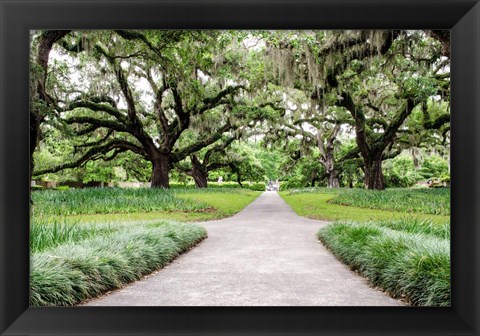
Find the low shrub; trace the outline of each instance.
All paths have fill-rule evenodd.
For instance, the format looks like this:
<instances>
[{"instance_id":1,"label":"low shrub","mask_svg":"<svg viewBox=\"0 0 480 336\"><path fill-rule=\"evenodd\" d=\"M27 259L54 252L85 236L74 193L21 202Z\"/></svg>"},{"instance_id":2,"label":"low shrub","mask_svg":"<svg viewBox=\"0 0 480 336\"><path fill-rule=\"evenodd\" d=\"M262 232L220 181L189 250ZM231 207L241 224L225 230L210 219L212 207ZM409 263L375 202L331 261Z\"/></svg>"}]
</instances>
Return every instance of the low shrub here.
<instances>
[{"instance_id":1,"label":"low shrub","mask_svg":"<svg viewBox=\"0 0 480 336\"><path fill-rule=\"evenodd\" d=\"M33 254L31 258L30 285L30 306L67 306L77 304L106 292L120 287L162 267L181 253L189 249L206 237L206 230L198 225L167 222L153 224L147 224L115 232L106 237L101 235L75 243L63 244L57 247Z\"/></svg>"},{"instance_id":2,"label":"low shrub","mask_svg":"<svg viewBox=\"0 0 480 336\"><path fill-rule=\"evenodd\" d=\"M289 195L295 194L314 193L336 194L347 189L341 188L335 188L315 187L306 187L302 188L291 188L287 191Z\"/></svg>"},{"instance_id":3,"label":"low shrub","mask_svg":"<svg viewBox=\"0 0 480 336\"><path fill-rule=\"evenodd\" d=\"M216 182L210 181L212 182L208 182L208 188L211 189L228 189L241 188L239 184L237 182L229 181L220 182ZM244 182L246 183L243 183L244 188L247 183L248 185L248 182Z\"/></svg>"},{"instance_id":4,"label":"low shrub","mask_svg":"<svg viewBox=\"0 0 480 336\"><path fill-rule=\"evenodd\" d=\"M413 305L424 306L450 306L450 250L449 241L425 234L414 234L379 226L375 223L367 223L337 222L321 229L318 233L318 239L341 260L352 268L368 278L372 284L379 287L388 292L395 298L401 298Z\"/></svg>"},{"instance_id":5,"label":"low shrub","mask_svg":"<svg viewBox=\"0 0 480 336\"><path fill-rule=\"evenodd\" d=\"M445 159L437 155L432 155L425 158L419 171L419 174L425 179L430 179L434 177L437 177L445 175L449 175L449 162Z\"/></svg>"},{"instance_id":6,"label":"low shrub","mask_svg":"<svg viewBox=\"0 0 480 336\"><path fill-rule=\"evenodd\" d=\"M250 190L257 191L265 191L266 189L266 184L263 182L251 182L253 183L248 183L244 185L244 187Z\"/></svg>"},{"instance_id":7,"label":"low shrub","mask_svg":"<svg viewBox=\"0 0 480 336\"><path fill-rule=\"evenodd\" d=\"M293 189L303 189L305 186L306 185L304 181L296 179L287 179L289 180L282 181L281 188L282 186L282 190Z\"/></svg>"},{"instance_id":8,"label":"low shrub","mask_svg":"<svg viewBox=\"0 0 480 336\"><path fill-rule=\"evenodd\" d=\"M169 183L170 189L195 189L196 187L194 183L192 182L171 182Z\"/></svg>"},{"instance_id":9,"label":"low shrub","mask_svg":"<svg viewBox=\"0 0 480 336\"><path fill-rule=\"evenodd\" d=\"M242 188L257 191L265 191L265 182L243 182L241 187L237 182L227 181L223 182L219 182L209 181L206 189L235 189ZM170 182L170 188L175 190L180 189L205 189L203 188L197 188L193 182L184 183L178 182Z\"/></svg>"},{"instance_id":10,"label":"low shrub","mask_svg":"<svg viewBox=\"0 0 480 336\"><path fill-rule=\"evenodd\" d=\"M413 186L416 182L422 178L422 177L415 168L413 158L409 155L401 155L389 160L386 160L383 164L383 171L386 187L409 187Z\"/></svg>"}]
</instances>

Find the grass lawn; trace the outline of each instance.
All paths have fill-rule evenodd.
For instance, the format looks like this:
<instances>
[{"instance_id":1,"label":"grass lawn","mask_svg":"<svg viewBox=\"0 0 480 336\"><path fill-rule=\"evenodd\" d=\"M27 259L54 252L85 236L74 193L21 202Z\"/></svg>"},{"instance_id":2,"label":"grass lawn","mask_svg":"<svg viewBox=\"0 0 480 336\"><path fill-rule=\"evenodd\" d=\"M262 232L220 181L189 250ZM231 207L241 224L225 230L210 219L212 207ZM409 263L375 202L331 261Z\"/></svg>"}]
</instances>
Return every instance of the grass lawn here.
<instances>
[{"instance_id":1,"label":"grass lawn","mask_svg":"<svg viewBox=\"0 0 480 336\"><path fill-rule=\"evenodd\" d=\"M292 193L288 191L281 191L280 195L293 209L298 215L314 219L334 221L339 220L350 220L359 222L383 220L400 219L407 217L415 217L422 220L427 219L437 223L445 223L450 221L449 216L441 215L435 215L416 212L412 213L371 208L367 208L335 204L331 201L337 197L338 192L321 191L319 192Z\"/></svg>"},{"instance_id":2,"label":"grass lawn","mask_svg":"<svg viewBox=\"0 0 480 336\"><path fill-rule=\"evenodd\" d=\"M170 190L101 188L93 189L38 191L32 193L34 208L30 233L31 266L30 281L30 304L34 306L63 306L74 305L131 282L162 267L183 252L188 250L207 236L206 230L196 224L183 222L201 221L228 217L238 212L262 193L246 189L210 189L204 190L178 189Z\"/></svg>"},{"instance_id":3,"label":"grass lawn","mask_svg":"<svg viewBox=\"0 0 480 336\"><path fill-rule=\"evenodd\" d=\"M144 221L153 220L172 220L182 222L191 222L212 220L231 216L238 212L258 197L263 192L246 189L207 189L203 190L185 189L164 190L158 189L88 189L57 191L39 191L32 193L35 206L35 213L55 221L79 222L84 223Z\"/></svg>"},{"instance_id":4,"label":"grass lawn","mask_svg":"<svg viewBox=\"0 0 480 336\"><path fill-rule=\"evenodd\" d=\"M336 204L375 209L380 209L412 213L420 213L449 216L450 212L450 190L446 188L431 189L425 188L419 189L397 188L392 188L380 191L359 189L343 189L331 202Z\"/></svg>"},{"instance_id":5,"label":"grass lawn","mask_svg":"<svg viewBox=\"0 0 480 336\"><path fill-rule=\"evenodd\" d=\"M202 219L217 219L231 216L237 213L258 197L263 191L254 191L246 189L232 189L227 192L208 192L202 191L194 193L183 192L177 196L181 198L195 201L199 201L209 206L206 212L203 213L204 217ZM212 210L214 211L207 211Z\"/></svg>"},{"instance_id":6,"label":"grass lawn","mask_svg":"<svg viewBox=\"0 0 480 336\"><path fill-rule=\"evenodd\" d=\"M335 190L321 189L307 189L295 191L284 191L279 194L299 215L317 219L335 221L318 231L318 239L335 255L352 269L369 279L373 286L380 287L393 297L401 299L414 306L449 306L451 301L450 282L450 203L449 190L433 190L397 189L381 191L339 189Z\"/></svg>"}]
</instances>

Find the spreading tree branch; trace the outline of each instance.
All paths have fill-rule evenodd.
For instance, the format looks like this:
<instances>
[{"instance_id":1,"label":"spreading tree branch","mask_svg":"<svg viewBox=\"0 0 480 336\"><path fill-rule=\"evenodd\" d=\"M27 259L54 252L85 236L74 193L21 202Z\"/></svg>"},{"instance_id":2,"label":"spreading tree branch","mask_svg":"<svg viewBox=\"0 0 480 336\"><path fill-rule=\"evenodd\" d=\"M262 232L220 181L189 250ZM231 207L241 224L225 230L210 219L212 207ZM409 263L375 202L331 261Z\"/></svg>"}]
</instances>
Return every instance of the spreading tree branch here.
<instances>
[{"instance_id":1,"label":"spreading tree branch","mask_svg":"<svg viewBox=\"0 0 480 336\"><path fill-rule=\"evenodd\" d=\"M239 86L230 86L225 89L221 91L214 97L204 98L202 102L203 102L203 106L198 109L198 110L193 113L196 114L201 114L215 107L221 105L219 104L224 103L223 98L224 98L229 95L234 95L238 90L242 89L246 90L245 86L241 85L237 85Z\"/></svg>"},{"instance_id":2,"label":"spreading tree branch","mask_svg":"<svg viewBox=\"0 0 480 336\"><path fill-rule=\"evenodd\" d=\"M176 153L173 153L173 157L172 162L178 162L184 159L191 154L196 152L212 144L218 140L222 137L223 133L233 128L230 124L226 124L220 128L214 133L208 137L203 140L195 142L193 145L188 146Z\"/></svg>"},{"instance_id":3,"label":"spreading tree branch","mask_svg":"<svg viewBox=\"0 0 480 336\"><path fill-rule=\"evenodd\" d=\"M89 124L98 128L102 127L115 130L119 132L129 132L128 128L124 124L111 120L100 119L92 117L84 116L74 116L63 120L68 124Z\"/></svg>"},{"instance_id":4,"label":"spreading tree branch","mask_svg":"<svg viewBox=\"0 0 480 336\"><path fill-rule=\"evenodd\" d=\"M101 102L90 101L84 100L79 100L68 104L67 108L61 111L64 112L70 111L76 108L86 108L92 111L100 112L104 112L116 118L120 122L126 124L127 120L124 114L123 114L115 107L110 103L106 104Z\"/></svg>"},{"instance_id":5,"label":"spreading tree branch","mask_svg":"<svg viewBox=\"0 0 480 336\"><path fill-rule=\"evenodd\" d=\"M79 167L88 161L98 159L103 155L107 154L111 151L121 149L125 150L129 150L144 157L145 157L145 151L140 147L132 143L125 140L114 139L104 145L93 147L89 149L86 153L76 160L72 162L63 164L58 166L34 172L33 176L37 176L49 173L54 173L62 170Z\"/></svg>"}]
</instances>

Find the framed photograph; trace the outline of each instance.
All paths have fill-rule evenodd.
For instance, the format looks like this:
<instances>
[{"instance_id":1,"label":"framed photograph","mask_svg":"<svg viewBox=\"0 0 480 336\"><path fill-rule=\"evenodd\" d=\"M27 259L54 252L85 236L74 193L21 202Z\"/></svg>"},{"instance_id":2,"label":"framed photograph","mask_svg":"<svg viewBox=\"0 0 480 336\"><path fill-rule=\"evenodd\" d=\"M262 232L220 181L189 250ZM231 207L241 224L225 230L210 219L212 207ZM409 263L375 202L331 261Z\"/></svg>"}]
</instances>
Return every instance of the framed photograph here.
<instances>
[{"instance_id":1,"label":"framed photograph","mask_svg":"<svg viewBox=\"0 0 480 336\"><path fill-rule=\"evenodd\" d=\"M367 335L376 334L417 335L480 335L479 215L480 169L480 4L476 1L421 0L417 1L362 1L293 0L227 1L106 0L92 1L0 0L0 139L0 335L112 335L116 334L141 335L253 335ZM428 36L433 31L450 32L436 38L445 47L441 52L448 58L450 110L450 166L448 182L450 186L451 284L447 306L397 306L383 307L366 304L362 307L344 306L249 306L229 305L134 307L95 306L51 307L31 306L30 292L30 267L32 260L30 248L31 168L32 142L32 127L37 127L30 113L31 76L35 69L31 68L31 39L36 31L59 30L107 32L116 29L116 33L127 41L143 38L128 32L144 30L164 30L175 41L177 31L224 30L249 32L254 31L353 31L352 44L356 48L357 31L370 31L368 37L363 36L370 46L369 53L381 53L382 46L375 32L401 32L406 36L414 36L419 30ZM108 71L109 60L114 71L110 75L118 81L118 87L125 99L92 101L96 103L108 103L111 108L106 113L120 121L123 117L115 105L124 105L122 112L126 115L136 108L122 72L129 64L121 58L144 57L141 51L130 49L126 43L127 56L113 56L100 47L95 52L105 56L92 71ZM107 147L101 154L108 159L128 149L144 155L140 147L118 136L109 143L122 146ZM86 113L69 119L78 124L76 131L84 135L99 128ZM162 72L158 75L151 68L143 73L145 86L149 83L153 92L159 91L154 78L170 88ZM338 99L348 112L350 97L334 93L328 98L323 90L314 87L312 96L324 94L323 99ZM153 166L152 186L168 188L168 181L162 180L160 165L156 176L154 157L148 157ZM123 132L133 124L126 121L124 125L115 122L103 141L116 130ZM88 48L80 35L79 43L65 42L64 48ZM370 189L382 189L371 176L361 181ZM280 182L270 179L266 191L278 191ZM77 99L78 106L68 109L72 104L57 105L69 112L77 107L85 108L85 103ZM209 75L195 69L196 80L207 82ZM172 106L184 97L172 89ZM218 93L219 101L234 90L230 87ZM326 75L324 80L332 87L339 84ZM430 84L417 81L419 92ZM131 71L144 71L136 64L132 63ZM376 108L368 97L364 99L372 110ZM203 105L213 104L216 99L206 98ZM380 33L385 40L394 41L394 37ZM141 133L134 143L143 145ZM305 62L308 73L310 65L307 53ZM140 133L133 129L126 132L134 136ZM180 124L182 112L175 111ZM193 176L196 184L206 182ZM328 179L328 186L340 182ZM273 57L282 60L282 55L273 53ZM157 105L161 108L164 90ZM105 37L99 33L99 46ZM446 68L439 60L438 69ZM41 67L42 58L39 52L38 61ZM251 35L245 38L252 45ZM155 48L143 41L155 53ZM96 63L92 57L88 66ZM65 70L64 79L71 75ZM429 91L428 97L438 95ZM445 78L440 70L438 78ZM217 183L224 183L221 175ZM66 95L56 99L61 102ZM380 151L380 167L383 157Z\"/></svg>"}]
</instances>

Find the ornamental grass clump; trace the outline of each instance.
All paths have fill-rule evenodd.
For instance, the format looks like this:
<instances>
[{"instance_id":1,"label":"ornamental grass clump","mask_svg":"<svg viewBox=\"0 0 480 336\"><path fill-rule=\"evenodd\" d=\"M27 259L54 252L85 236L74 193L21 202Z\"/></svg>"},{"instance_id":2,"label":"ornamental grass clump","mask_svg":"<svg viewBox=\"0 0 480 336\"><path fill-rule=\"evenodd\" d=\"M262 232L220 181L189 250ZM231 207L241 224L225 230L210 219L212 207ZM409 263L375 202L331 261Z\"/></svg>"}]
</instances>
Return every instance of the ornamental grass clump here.
<instances>
[{"instance_id":1,"label":"ornamental grass clump","mask_svg":"<svg viewBox=\"0 0 480 336\"><path fill-rule=\"evenodd\" d=\"M30 228L30 252L33 253L39 252L67 243L73 243L84 239L91 238L100 235L107 235L115 231L114 227L108 224L80 224L76 222L67 221L65 217L59 218L49 217L42 215L36 215L32 217Z\"/></svg>"},{"instance_id":2,"label":"ornamental grass clump","mask_svg":"<svg viewBox=\"0 0 480 336\"><path fill-rule=\"evenodd\" d=\"M338 258L370 280L373 285L381 288L396 298L401 298L415 306L450 306L450 249L449 240L440 238L435 234L402 232L398 227L394 230L382 226L377 223L336 222L318 231L318 239L334 253Z\"/></svg>"},{"instance_id":3,"label":"ornamental grass clump","mask_svg":"<svg viewBox=\"0 0 480 336\"><path fill-rule=\"evenodd\" d=\"M194 224L174 223L149 223L126 230L120 230L107 236L98 236L75 243L69 243L41 252L32 254L31 261L30 284L30 306L65 306L77 304L111 290L119 288L125 284L131 282L164 266L180 254L189 249L206 237L206 229Z\"/></svg>"},{"instance_id":4,"label":"ornamental grass clump","mask_svg":"<svg viewBox=\"0 0 480 336\"><path fill-rule=\"evenodd\" d=\"M352 269L362 271L365 265L363 257L356 252L359 251L364 250L372 238L381 234L380 228L373 226L352 226L348 223L335 223L335 225L330 225L326 228L319 231L318 235L319 239L339 257L343 261L349 265Z\"/></svg>"},{"instance_id":5,"label":"ornamental grass clump","mask_svg":"<svg viewBox=\"0 0 480 336\"><path fill-rule=\"evenodd\" d=\"M375 222L376 224L396 231L400 231L412 234L423 234L436 237L442 239L450 240L450 223L435 223L430 220L424 219L424 220L414 217L404 218L397 220L381 221Z\"/></svg>"},{"instance_id":6,"label":"ornamental grass clump","mask_svg":"<svg viewBox=\"0 0 480 336\"><path fill-rule=\"evenodd\" d=\"M406 242L414 245L402 257L397 259L395 264L391 266L392 271L386 272L385 283L396 285L386 289L396 296L405 296L413 305L432 306L450 306L451 288L450 248L449 242L436 239L431 239L419 236L417 236Z\"/></svg>"}]
</instances>

